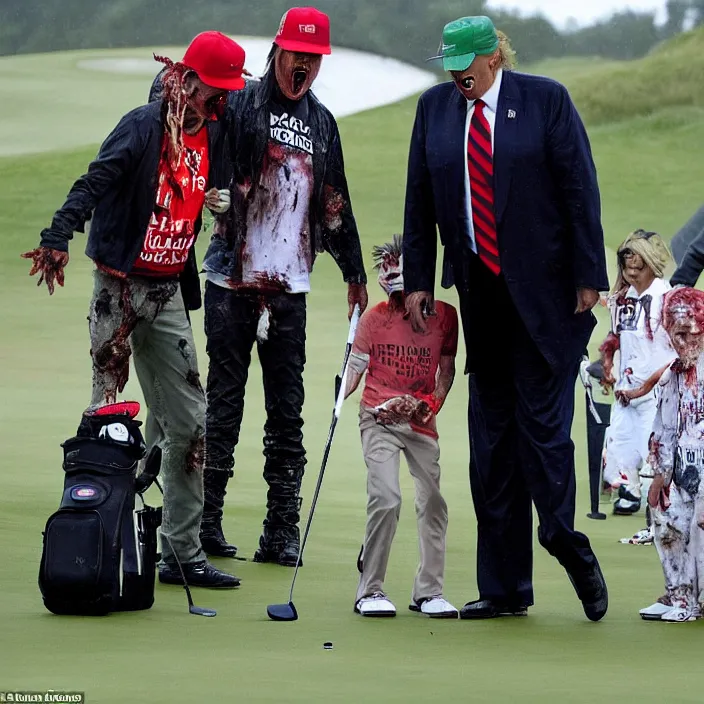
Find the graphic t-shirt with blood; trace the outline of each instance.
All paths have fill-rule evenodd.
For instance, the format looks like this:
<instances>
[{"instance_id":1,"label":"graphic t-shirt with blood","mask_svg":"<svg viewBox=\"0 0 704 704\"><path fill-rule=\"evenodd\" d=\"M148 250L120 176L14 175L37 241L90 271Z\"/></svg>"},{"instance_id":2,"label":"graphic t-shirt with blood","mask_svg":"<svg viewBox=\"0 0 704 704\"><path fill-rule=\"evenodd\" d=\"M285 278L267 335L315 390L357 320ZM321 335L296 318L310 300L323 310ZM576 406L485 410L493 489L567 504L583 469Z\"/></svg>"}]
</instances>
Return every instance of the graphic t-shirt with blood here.
<instances>
[{"instance_id":1,"label":"graphic t-shirt with blood","mask_svg":"<svg viewBox=\"0 0 704 704\"><path fill-rule=\"evenodd\" d=\"M311 256L309 214L313 188L313 143L308 118L308 100L295 101L280 100L270 102L269 137L261 175L247 213L247 232L242 261L242 285L258 289L283 290L290 293L306 293L310 291Z\"/></svg>"},{"instance_id":2,"label":"graphic t-shirt with blood","mask_svg":"<svg viewBox=\"0 0 704 704\"><path fill-rule=\"evenodd\" d=\"M456 308L439 300L436 304L437 315L427 319L427 333L414 333L409 320L404 319L403 311L389 312L388 302L383 302L365 312L360 320L353 346L354 353L370 355L362 398L362 406L372 409L395 397L408 394L417 398L434 393L441 356L456 356L458 343L458 320ZM411 425L413 429L437 437L437 431L434 416L428 426Z\"/></svg>"},{"instance_id":3,"label":"graphic t-shirt with blood","mask_svg":"<svg viewBox=\"0 0 704 704\"><path fill-rule=\"evenodd\" d=\"M195 241L195 225L203 209L209 169L208 138L207 129L202 129L195 135L183 134L184 148L179 166L172 175L164 150L159 164L158 185L155 208L150 220L142 250L133 267L133 273L147 276L170 277L179 275L185 267L189 253Z\"/></svg>"}]
</instances>

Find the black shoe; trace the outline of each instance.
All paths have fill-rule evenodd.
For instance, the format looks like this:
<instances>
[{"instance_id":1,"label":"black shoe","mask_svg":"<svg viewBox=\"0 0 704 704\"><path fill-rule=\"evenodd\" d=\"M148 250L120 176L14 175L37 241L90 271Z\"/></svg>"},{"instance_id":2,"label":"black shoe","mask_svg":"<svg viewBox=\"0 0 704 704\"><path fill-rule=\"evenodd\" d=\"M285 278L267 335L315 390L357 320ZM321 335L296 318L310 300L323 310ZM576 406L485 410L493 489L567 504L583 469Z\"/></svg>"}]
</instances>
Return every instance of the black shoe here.
<instances>
[{"instance_id":1,"label":"black shoe","mask_svg":"<svg viewBox=\"0 0 704 704\"><path fill-rule=\"evenodd\" d=\"M260 538L259 547L253 556L253 561L259 563L273 563L288 567L296 567L300 546L299 537L297 528L288 528L271 534L266 530ZM302 559L298 564L303 566Z\"/></svg>"},{"instance_id":2,"label":"black shoe","mask_svg":"<svg viewBox=\"0 0 704 704\"><path fill-rule=\"evenodd\" d=\"M234 558L237 553L237 547L228 543L224 536L221 526L217 524L202 524L200 535L201 544L205 553L209 556L227 558Z\"/></svg>"},{"instance_id":3,"label":"black shoe","mask_svg":"<svg viewBox=\"0 0 704 704\"><path fill-rule=\"evenodd\" d=\"M632 515L638 512L641 507L641 498L632 494L626 489L625 485L621 485L619 488L617 501L613 504L613 515Z\"/></svg>"},{"instance_id":4,"label":"black shoe","mask_svg":"<svg viewBox=\"0 0 704 704\"><path fill-rule=\"evenodd\" d=\"M460 610L460 618L465 620L478 619L486 619L495 618L503 616L527 616L528 605L513 605L501 604L488 600L479 600L469 602Z\"/></svg>"},{"instance_id":5,"label":"black shoe","mask_svg":"<svg viewBox=\"0 0 704 704\"><path fill-rule=\"evenodd\" d=\"M217 569L206 560L198 562L182 564L188 586L226 589L240 587L240 578ZM159 566L159 581L164 584L183 585L182 575L177 564L169 562Z\"/></svg>"},{"instance_id":6,"label":"black shoe","mask_svg":"<svg viewBox=\"0 0 704 704\"><path fill-rule=\"evenodd\" d=\"M595 565L592 570L583 575L573 575L568 573L569 578L573 585L578 596L582 602L584 612L588 619L595 622L600 620L606 615L608 607L608 592L606 583L603 574L599 565L595 557Z\"/></svg>"}]
</instances>

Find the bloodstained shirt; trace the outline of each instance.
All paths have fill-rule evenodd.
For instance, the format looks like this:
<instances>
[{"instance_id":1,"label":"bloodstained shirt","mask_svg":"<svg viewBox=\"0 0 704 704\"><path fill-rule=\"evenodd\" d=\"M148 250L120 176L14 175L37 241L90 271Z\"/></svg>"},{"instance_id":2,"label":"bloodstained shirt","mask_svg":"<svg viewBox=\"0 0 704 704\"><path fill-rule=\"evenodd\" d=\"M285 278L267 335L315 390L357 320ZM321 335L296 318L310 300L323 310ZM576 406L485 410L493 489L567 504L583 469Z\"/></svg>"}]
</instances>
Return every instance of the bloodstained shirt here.
<instances>
[{"instance_id":1,"label":"bloodstained shirt","mask_svg":"<svg viewBox=\"0 0 704 704\"><path fill-rule=\"evenodd\" d=\"M279 98L269 103L269 135L261 173L246 213L246 236L242 253L242 279L235 285L224 275L208 272L208 280L222 286L248 289L282 291L293 294L310 292L310 273L312 266L310 211L314 190L313 160L314 144L308 119L308 102L304 100L296 102Z\"/></svg>"},{"instance_id":2,"label":"bloodstained shirt","mask_svg":"<svg viewBox=\"0 0 704 704\"><path fill-rule=\"evenodd\" d=\"M395 397L407 394L417 398L435 392L440 358L446 356L456 357L458 342L458 319L456 309L449 304L437 300L436 305L437 315L427 318L427 333L414 333L409 319L404 319L404 311L389 311L388 302L383 302L366 311L360 319L353 347L355 353L370 356L362 398L362 406L372 409ZM413 430L438 437L434 415L427 427L410 423Z\"/></svg>"},{"instance_id":3,"label":"bloodstained shirt","mask_svg":"<svg viewBox=\"0 0 704 704\"><path fill-rule=\"evenodd\" d=\"M164 148L159 164L157 197L154 210L150 219L142 250L134 265L132 273L160 277L174 277L179 275L185 267L189 253L195 241L195 225L203 209L209 169L208 138L208 129L202 129L195 135L183 134L184 146L177 170L172 171ZM167 133L163 140L170 139Z\"/></svg>"}]
</instances>

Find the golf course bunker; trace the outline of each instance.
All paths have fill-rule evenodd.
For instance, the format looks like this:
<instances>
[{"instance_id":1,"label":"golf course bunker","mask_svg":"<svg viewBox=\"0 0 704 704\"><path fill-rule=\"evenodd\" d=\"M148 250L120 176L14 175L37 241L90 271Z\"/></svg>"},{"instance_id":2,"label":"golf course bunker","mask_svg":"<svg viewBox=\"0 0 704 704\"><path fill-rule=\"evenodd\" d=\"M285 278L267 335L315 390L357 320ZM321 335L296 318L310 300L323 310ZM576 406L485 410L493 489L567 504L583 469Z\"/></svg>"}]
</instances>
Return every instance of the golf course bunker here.
<instances>
[{"instance_id":1,"label":"golf course bunker","mask_svg":"<svg viewBox=\"0 0 704 704\"><path fill-rule=\"evenodd\" d=\"M393 103L422 91L436 82L435 74L389 58L347 49L333 48L333 54L324 58L320 73L313 87L314 92L336 117L342 117L369 109ZM150 58L140 58L133 55L117 58L84 59L78 62L78 68L89 71L96 71L137 76L153 77L162 66ZM247 55L246 68L256 77L264 72L267 57L272 45L268 39L234 36L235 40L243 46ZM184 47L165 53L176 61L183 55Z\"/></svg>"}]
</instances>

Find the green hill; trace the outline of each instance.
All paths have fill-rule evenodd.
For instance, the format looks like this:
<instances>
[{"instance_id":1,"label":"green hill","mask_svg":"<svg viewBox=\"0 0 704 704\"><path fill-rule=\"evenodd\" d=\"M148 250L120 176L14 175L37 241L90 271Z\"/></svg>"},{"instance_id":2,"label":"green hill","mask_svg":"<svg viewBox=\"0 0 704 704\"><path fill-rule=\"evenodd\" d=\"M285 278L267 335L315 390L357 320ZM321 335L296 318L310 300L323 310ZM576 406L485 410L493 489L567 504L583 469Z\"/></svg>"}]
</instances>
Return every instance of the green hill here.
<instances>
[{"instance_id":1,"label":"green hill","mask_svg":"<svg viewBox=\"0 0 704 704\"><path fill-rule=\"evenodd\" d=\"M573 97L588 124L597 125L653 115L665 109L676 109L684 115L678 119L679 123L688 119L688 112L692 109L699 111L704 109L704 27L694 31L681 35L658 46L646 57L637 61L621 63L611 62L576 78L572 87Z\"/></svg>"}]
</instances>

